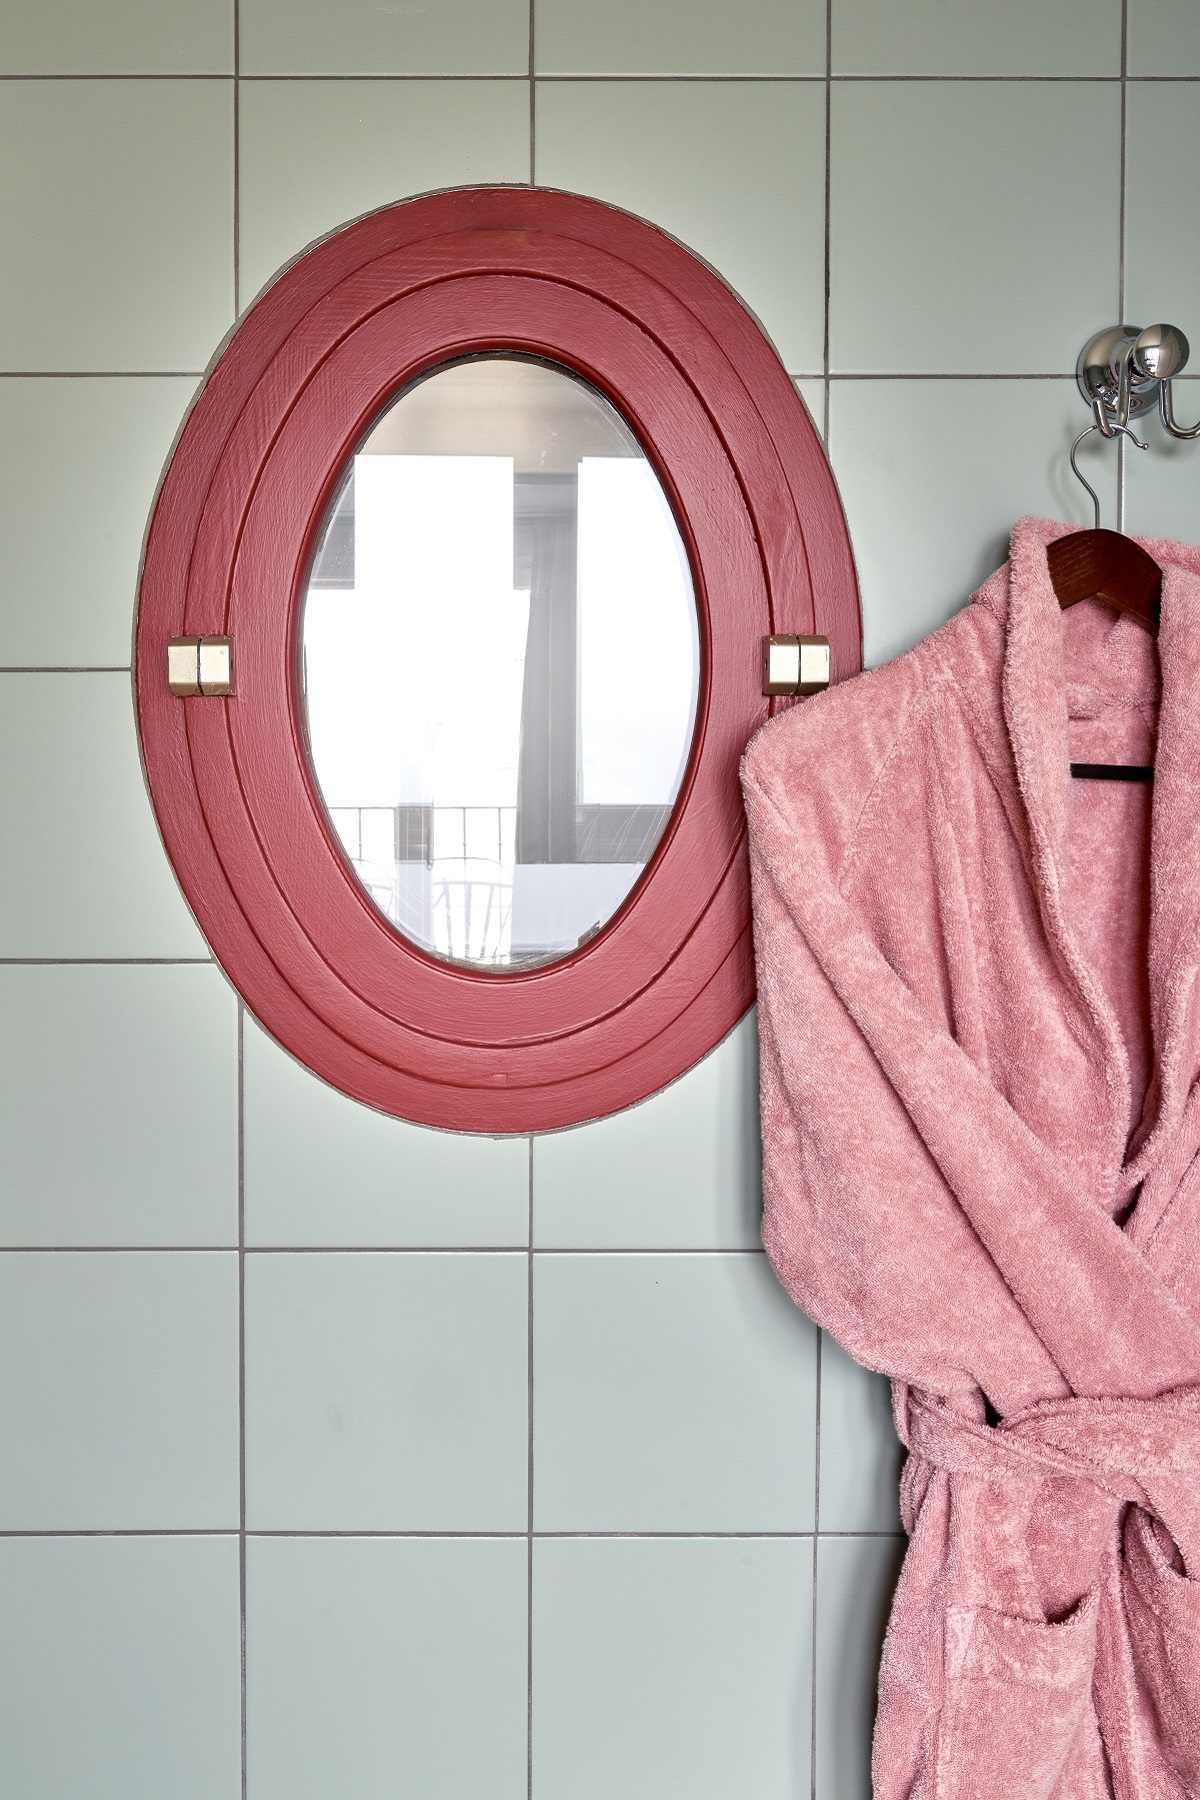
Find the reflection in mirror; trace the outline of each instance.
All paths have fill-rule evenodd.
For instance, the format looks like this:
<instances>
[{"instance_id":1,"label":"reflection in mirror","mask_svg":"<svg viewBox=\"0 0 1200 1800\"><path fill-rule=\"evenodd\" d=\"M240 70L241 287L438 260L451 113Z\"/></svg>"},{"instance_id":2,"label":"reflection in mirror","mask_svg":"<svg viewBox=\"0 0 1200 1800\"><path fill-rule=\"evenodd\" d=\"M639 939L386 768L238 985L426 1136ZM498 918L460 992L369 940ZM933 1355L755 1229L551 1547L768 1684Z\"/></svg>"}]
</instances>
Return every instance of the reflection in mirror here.
<instances>
[{"instance_id":1,"label":"reflection in mirror","mask_svg":"<svg viewBox=\"0 0 1200 1800\"><path fill-rule=\"evenodd\" d=\"M628 427L601 394L561 368L522 357L489 355L441 367L393 400L351 460L317 537L302 617L302 692L311 763L334 829L374 903L402 933L435 956L493 970L515 969L561 959L594 935L625 901L655 850L677 797L692 741L699 673L697 614L687 557L664 491Z\"/></svg>"}]
</instances>

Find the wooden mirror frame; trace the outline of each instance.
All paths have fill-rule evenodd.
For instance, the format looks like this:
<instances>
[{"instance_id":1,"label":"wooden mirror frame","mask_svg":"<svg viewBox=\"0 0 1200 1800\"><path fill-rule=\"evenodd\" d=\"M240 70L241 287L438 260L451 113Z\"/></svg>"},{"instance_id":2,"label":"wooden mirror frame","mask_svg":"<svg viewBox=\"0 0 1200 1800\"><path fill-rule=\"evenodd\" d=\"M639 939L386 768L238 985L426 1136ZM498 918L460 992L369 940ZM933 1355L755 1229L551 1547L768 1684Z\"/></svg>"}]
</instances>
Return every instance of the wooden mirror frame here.
<instances>
[{"instance_id":1,"label":"wooden mirror frame","mask_svg":"<svg viewBox=\"0 0 1200 1800\"><path fill-rule=\"evenodd\" d=\"M141 577L134 658L139 726L150 793L172 866L216 957L256 1018L291 1054L342 1091L388 1113L434 1126L491 1133L543 1131L611 1113L660 1089L712 1048L749 1006L754 990L745 830L736 770L744 744L775 706L761 695L761 640L768 633L829 636L834 681L861 668L861 623L848 533L824 450L793 384L755 320L713 270L657 228L599 202L565 193L507 186L439 192L362 218L309 249L261 295L216 357L168 463L150 522ZM332 831L305 755L296 672L299 614L314 537L348 458L383 406L416 377L451 359L489 350L538 356L576 372L608 398L634 430L672 502L692 567L701 642L700 690L691 756L671 820L646 873L604 928L573 955L547 966L499 974L436 960L401 935L369 900ZM167 687L168 642L209 635L233 640L234 694L180 699Z\"/></svg>"}]
</instances>

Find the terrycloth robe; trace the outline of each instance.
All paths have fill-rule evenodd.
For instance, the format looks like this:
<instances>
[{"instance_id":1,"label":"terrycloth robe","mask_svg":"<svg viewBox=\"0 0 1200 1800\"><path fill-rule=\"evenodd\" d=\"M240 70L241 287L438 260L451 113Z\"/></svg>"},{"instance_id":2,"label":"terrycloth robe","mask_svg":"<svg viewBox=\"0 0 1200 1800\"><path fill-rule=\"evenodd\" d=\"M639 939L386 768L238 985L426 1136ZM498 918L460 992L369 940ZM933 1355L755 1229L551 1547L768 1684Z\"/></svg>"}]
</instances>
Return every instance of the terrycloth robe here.
<instances>
[{"instance_id":1,"label":"terrycloth robe","mask_svg":"<svg viewBox=\"0 0 1200 1800\"><path fill-rule=\"evenodd\" d=\"M1013 531L1011 559L951 622L897 661L793 708L760 731L745 757L760 999L766 1248L793 1297L861 1362L892 1377L896 1424L909 1451L900 1494L909 1543L884 1648L873 1761L876 1800L1179 1800L1200 1794L1200 639L1200 550L1146 540L1164 572L1160 636L1091 601L1062 613L1048 577L1045 544L1068 528L1026 519ZM1154 786L1071 780L1069 761L1156 762Z\"/></svg>"}]
</instances>

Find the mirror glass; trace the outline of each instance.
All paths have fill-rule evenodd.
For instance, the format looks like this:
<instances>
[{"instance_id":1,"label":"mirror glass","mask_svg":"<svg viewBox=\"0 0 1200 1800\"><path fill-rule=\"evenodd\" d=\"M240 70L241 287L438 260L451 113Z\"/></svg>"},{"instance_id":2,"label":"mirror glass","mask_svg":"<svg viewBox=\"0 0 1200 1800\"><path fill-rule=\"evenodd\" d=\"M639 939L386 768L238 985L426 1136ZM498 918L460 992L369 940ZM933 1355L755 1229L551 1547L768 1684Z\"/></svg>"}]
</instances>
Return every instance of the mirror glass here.
<instances>
[{"instance_id":1,"label":"mirror glass","mask_svg":"<svg viewBox=\"0 0 1200 1800\"><path fill-rule=\"evenodd\" d=\"M676 521L656 474L618 411L590 385L557 365L505 353L440 366L392 400L351 459L316 538L301 621L301 690L311 766L335 831L371 899L402 933L436 957L500 973L560 960L593 937L623 904L654 852L677 797L691 746L699 681L698 621L690 569Z\"/></svg>"}]
</instances>

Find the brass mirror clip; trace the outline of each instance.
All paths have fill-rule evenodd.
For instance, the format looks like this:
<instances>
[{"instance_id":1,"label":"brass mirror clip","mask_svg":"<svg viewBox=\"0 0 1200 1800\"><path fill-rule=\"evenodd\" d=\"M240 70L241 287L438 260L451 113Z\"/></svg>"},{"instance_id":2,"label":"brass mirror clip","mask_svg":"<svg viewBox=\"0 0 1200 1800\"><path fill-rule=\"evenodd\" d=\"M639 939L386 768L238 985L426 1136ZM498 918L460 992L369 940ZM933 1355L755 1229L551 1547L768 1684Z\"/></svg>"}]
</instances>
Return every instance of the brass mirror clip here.
<instances>
[{"instance_id":1,"label":"brass mirror clip","mask_svg":"<svg viewBox=\"0 0 1200 1800\"><path fill-rule=\"evenodd\" d=\"M180 697L230 696L234 692L233 643L231 638L219 636L174 638L168 642L167 661L168 682L171 693Z\"/></svg>"},{"instance_id":2,"label":"brass mirror clip","mask_svg":"<svg viewBox=\"0 0 1200 1800\"><path fill-rule=\"evenodd\" d=\"M763 695L809 695L829 686L831 669L829 640L823 636L795 636L777 635L763 638L762 689Z\"/></svg>"}]
</instances>

